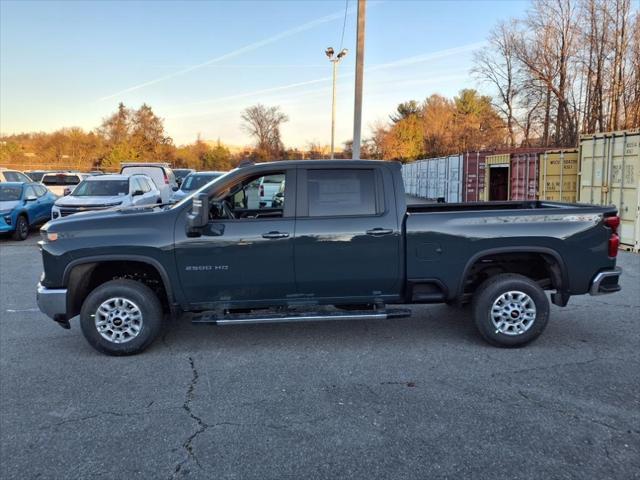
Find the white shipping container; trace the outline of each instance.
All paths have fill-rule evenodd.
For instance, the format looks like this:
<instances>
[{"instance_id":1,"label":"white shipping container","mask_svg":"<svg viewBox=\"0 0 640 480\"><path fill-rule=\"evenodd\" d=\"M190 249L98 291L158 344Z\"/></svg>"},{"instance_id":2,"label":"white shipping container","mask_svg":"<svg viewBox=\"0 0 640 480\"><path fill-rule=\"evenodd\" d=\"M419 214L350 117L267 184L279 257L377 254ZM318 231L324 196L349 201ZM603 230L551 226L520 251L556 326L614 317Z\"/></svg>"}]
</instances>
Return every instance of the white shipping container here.
<instances>
[{"instance_id":1,"label":"white shipping container","mask_svg":"<svg viewBox=\"0 0 640 480\"><path fill-rule=\"evenodd\" d=\"M623 131L580 136L580 145L579 202L606 205L616 205L621 221L619 232L621 243L634 251L640 251L640 133L636 131Z\"/></svg>"},{"instance_id":2,"label":"white shipping container","mask_svg":"<svg viewBox=\"0 0 640 480\"><path fill-rule=\"evenodd\" d=\"M462 186L461 182L463 155L453 155L453 156L416 160L415 162L404 164L402 168L402 174L406 192L411 195L432 200L442 198L448 203L454 203L461 202Z\"/></svg>"}]
</instances>

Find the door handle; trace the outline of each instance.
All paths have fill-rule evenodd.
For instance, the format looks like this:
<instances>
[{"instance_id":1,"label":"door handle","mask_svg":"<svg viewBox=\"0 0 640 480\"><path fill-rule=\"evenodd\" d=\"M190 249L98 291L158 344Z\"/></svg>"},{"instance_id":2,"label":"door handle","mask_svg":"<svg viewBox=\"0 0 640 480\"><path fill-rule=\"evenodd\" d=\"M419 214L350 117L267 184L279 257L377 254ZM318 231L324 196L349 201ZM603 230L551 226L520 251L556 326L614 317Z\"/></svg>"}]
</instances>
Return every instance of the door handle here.
<instances>
[{"instance_id":1,"label":"door handle","mask_svg":"<svg viewBox=\"0 0 640 480\"><path fill-rule=\"evenodd\" d=\"M366 233L368 235L375 236L379 236L388 235L393 233L392 229L375 228L373 229L367 230Z\"/></svg>"},{"instance_id":2,"label":"door handle","mask_svg":"<svg viewBox=\"0 0 640 480\"><path fill-rule=\"evenodd\" d=\"M262 234L262 237L266 239L272 239L285 238L289 237L289 233L284 232L272 231L271 232L265 233Z\"/></svg>"}]
</instances>

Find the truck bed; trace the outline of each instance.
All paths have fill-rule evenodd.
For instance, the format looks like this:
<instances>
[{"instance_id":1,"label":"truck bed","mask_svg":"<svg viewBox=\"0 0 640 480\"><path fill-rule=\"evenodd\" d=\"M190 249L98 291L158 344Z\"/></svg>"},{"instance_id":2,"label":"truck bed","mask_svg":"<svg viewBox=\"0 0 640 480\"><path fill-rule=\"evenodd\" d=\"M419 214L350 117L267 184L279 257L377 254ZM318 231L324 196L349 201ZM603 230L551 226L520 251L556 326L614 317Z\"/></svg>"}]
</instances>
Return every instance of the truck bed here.
<instances>
[{"instance_id":1,"label":"truck bed","mask_svg":"<svg viewBox=\"0 0 640 480\"><path fill-rule=\"evenodd\" d=\"M519 260L531 263L533 269L539 263L544 264L544 257L553 258L571 275L566 280L567 292L571 294L585 294L588 290L590 281L603 267L603 259L608 257L607 250L610 230L603 225L603 217L616 214L616 207L541 201L514 201L510 202L487 202L456 204L432 203L408 205L403 227L406 238L406 273L409 284L432 285L427 289L434 301L451 300L464 292L464 286L461 282L471 265L493 255L516 254L520 252L539 252L542 257L529 256ZM615 266L615 259L610 259L610 267Z\"/></svg>"}]
</instances>

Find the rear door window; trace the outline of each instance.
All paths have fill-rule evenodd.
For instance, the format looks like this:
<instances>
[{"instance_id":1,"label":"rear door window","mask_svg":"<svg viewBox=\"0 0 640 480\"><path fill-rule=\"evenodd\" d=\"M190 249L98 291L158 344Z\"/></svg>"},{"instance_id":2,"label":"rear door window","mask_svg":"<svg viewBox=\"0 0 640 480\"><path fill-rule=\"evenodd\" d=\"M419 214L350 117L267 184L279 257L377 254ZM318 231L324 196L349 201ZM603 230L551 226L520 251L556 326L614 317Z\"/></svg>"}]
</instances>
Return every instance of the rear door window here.
<instances>
[{"instance_id":1,"label":"rear door window","mask_svg":"<svg viewBox=\"0 0 640 480\"><path fill-rule=\"evenodd\" d=\"M373 215L377 214L376 203L376 188L375 173L373 169L315 169L307 171L307 186L308 216L313 217L368 215Z\"/></svg>"}]
</instances>

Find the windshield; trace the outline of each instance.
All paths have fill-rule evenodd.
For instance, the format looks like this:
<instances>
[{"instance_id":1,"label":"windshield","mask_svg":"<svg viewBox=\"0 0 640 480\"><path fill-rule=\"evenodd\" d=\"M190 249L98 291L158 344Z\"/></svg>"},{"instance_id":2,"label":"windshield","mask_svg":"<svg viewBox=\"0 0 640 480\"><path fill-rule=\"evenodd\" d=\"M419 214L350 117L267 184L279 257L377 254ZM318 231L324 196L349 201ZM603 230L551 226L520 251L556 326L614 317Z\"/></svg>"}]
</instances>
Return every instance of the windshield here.
<instances>
[{"instance_id":1,"label":"windshield","mask_svg":"<svg viewBox=\"0 0 640 480\"><path fill-rule=\"evenodd\" d=\"M0 201L14 201L19 200L22 192L22 186L18 185L0 185Z\"/></svg>"},{"instance_id":2,"label":"windshield","mask_svg":"<svg viewBox=\"0 0 640 480\"><path fill-rule=\"evenodd\" d=\"M86 180L81 183L76 188L71 194L73 196L118 196L127 195L129 192L129 180Z\"/></svg>"},{"instance_id":3,"label":"windshield","mask_svg":"<svg viewBox=\"0 0 640 480\"><path fill-rule=\"evenodd\" d=\"M192 191L202 187L214 179L222 175L220 174L192 174L185 178L180 190L187 191Z\"/></svg>"},{"instance_id":4,"label":"windshield","mask_svg":"<svg viewBox=\"0 0 640 480\"><path fill-rule=\"evenodd\" d=\"M196 194L201 191L203 191L208 184L206 182L203 186L198 189L195 193L191 193L187 196L178 202L170 206L171 209L184 205L187 202L191 202L192 196ZM231 174L236 172L237 168L222 174L216 178L213 179L213 182L215 184L222 181ZM212 181L210 177L207 181Z\"/></svg>"}]
</instances>

